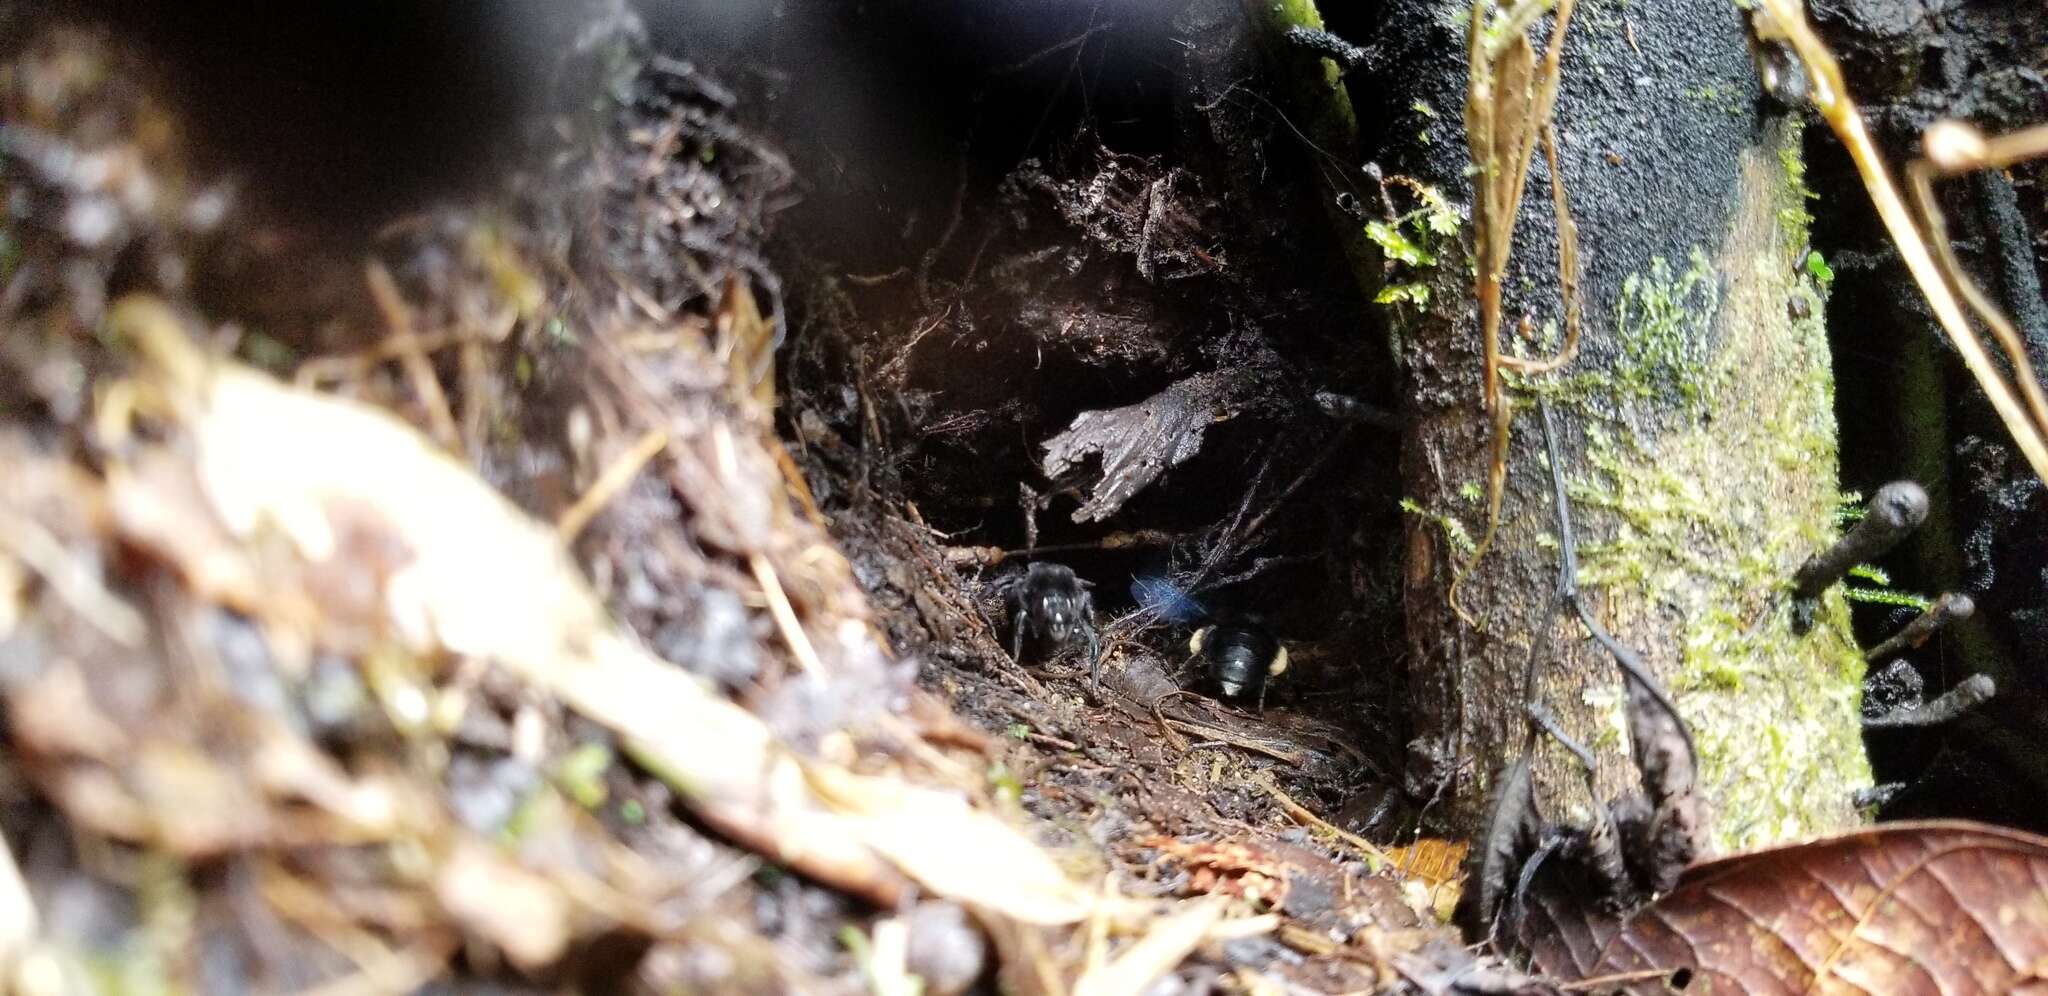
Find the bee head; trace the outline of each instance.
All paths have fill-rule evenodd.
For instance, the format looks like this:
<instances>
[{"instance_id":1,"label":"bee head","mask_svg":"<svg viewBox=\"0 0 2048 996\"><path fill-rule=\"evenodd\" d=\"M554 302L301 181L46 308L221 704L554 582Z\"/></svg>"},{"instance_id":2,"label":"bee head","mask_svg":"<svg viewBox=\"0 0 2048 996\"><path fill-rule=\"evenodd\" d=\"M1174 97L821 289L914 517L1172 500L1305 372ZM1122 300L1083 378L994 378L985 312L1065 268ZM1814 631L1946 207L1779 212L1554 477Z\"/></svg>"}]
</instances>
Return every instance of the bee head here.
<instances>
[{"instance_id":1,"label":"bee head","mask_svg":"<svg viewBox=\"0 0 2048 996\"><path fill-rule=\"evenodd\" d=\"M1060 593L1048 593L1041 596L1038 602L1036 614L1047 636L1056 641L1065 641L1074 633L1077 618L1072 599Z\"/></svg>"}]
</instances>

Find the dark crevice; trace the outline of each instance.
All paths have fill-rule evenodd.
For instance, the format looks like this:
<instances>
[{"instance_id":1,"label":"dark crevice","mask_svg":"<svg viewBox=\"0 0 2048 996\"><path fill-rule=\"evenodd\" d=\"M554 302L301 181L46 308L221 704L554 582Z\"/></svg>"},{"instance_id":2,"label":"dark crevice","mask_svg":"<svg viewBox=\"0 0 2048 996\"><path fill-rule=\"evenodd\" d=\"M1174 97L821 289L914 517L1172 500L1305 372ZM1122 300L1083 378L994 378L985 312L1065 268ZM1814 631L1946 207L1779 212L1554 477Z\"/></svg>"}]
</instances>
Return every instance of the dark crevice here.
<instances>
[{"instance_id":1,"label":"dark crevice","mask_svg":"<svg viewBox=\"0 0 2048 996\"><path fill-rule=\"evenodd\" d=\"M1395 379L1379 316L1362 298L1312 184L1318 175L1358 183L1355 159L1307 147L1264 80L1236 3L997 7L902 0L858 6L797 2L773 17L726 12L710 18L716 47L758 52L769 71L742 82L801 176L800 201L779 216L774 261L792 288L781 413L820 502L880 606L902 605L925 625L891 625L900 649L925 658L927 682L1009 665L950 637L884 551L904 552L883 520L914 513L942 548L1019 551L1032 540L1088 580L1117 660L1163 669L1190 690L1201 684L1187 666L1190 623L1134 628L1132 581L1163 573L1190 587L1215 618L1256 618L1282 637L1297 665L1269 688L1267 715L1242 721L1278 735L1299 717L1337 729L1366 762L1309 788L1330 808L1370 788L1399 742L1398 435L1330 417L1313 399L1326 390L1392 409ZM1134 406L1192 377L1218 385L1219 404L1192 457L1166 470L1101 521L1074 521L1101 468L1092 456L1056 481L1043 473L1044 446L1083 413ZM1005 649L1010 625L986 586L1034 558L961 566L955 582L976 596ZM649 7L655 33L690 32L700 51L706 40L706 4ZM1026 671L1068 692L1077 671L1033 663ZM1027 493L1042 503L1027 526Z\"/></svg>"},{"instance_id":2,"label":"dark crevice","mask_svg":"<svg viewBox=\"0 0 2048 996\"><path fill-rule=\"evenodd\" d=\"M1926 596L1957 590L1976 600L1975 616L1903 655L1924 678L1930 698L1980 673L1996 681L1998 696L1961 721L1929 729L1873 731L1867 738L1877 782L1906 785L1882 810L1883 817L1969 817L2043 830L2048 814L2029 802L2048 789L2048 761L2035 748L2048 724L2048 676L2038 666L2048 621L2039 608L2048 598L2048 545L2037 539L2048 526L2048 499L1925 304L1877 220L1846 155L1824 127L1808 129L1809 186L1830 194L1815 204L1812 241L1837 274L1827 310L1835 359L1843 489L1869 494L1885 480L1909 476L1928 488L1933 510L1926 527L1881 562L1894 590ZM1918 152L1920 130L1941 116L1960 116L1994 132L2031 125L2047 98L2036 26L2002 3L1968 2L1951 5L1927 25L1893 24L1896 5L1837 0L1814 8L1820 25L1837 50L1879 142L1896 167ZM2039 342L2048 174L2036 163L1995 176L1949 180L1938 189L1957 253L1974 278L2034 342L2034 367L2048 362ZM1858 636L1867 646L1887 638L1914 615L1912 609L1860 602L1854 609ZM1978 66L2010 67L1979 74Z\"/></svg>"}]
</instances>

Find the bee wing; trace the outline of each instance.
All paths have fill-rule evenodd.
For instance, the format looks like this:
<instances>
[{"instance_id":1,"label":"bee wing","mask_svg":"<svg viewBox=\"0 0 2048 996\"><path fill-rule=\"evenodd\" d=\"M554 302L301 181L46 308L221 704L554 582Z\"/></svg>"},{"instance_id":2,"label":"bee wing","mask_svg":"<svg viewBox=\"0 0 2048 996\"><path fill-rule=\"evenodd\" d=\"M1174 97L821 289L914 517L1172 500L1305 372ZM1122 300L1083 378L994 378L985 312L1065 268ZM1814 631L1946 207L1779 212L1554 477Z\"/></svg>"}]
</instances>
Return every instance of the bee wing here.
<instances>
[{"instance_id":1,"label":"bee wing","mask_svg":"<svg viewBox=\"0 0 2048 996\"><path fill-rule=\"evenodd\" d=\"M1206 618L1209 614L1199 602L1173 582L1164 577L1146 575L1132 579L1131 590L1134 600L1143 608L1152 612L1164 621L1175 624L1187 624Z\"/></svg>"}]
</instances>

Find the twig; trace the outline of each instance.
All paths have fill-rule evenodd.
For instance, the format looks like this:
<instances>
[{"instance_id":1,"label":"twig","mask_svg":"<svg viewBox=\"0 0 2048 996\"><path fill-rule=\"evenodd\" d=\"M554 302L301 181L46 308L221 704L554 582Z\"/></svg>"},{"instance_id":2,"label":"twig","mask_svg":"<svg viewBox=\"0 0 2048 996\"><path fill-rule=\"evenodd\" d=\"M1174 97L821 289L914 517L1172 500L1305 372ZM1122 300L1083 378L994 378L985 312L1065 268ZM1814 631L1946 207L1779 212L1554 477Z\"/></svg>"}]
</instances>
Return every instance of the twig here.
<instances>
[{"instance_id":1,"label":"twig","mask_svg":"<svg viewBox=\"0 0 2048 996\"><path fill-rule=\"evenodd\" d=\"M1187 587L1191 589L1199 585L1225 560L1235 555L1241 535L1239 528L1244 522L1259 489L1273 465L1276 454L1269 452L1247 486L1229 525L1220 531L1214 544L1207 552L1201 565L1188 581Z\"/></svg>"},{"instance_id":2,"label":"twig","mask_svg":"<svg viewBox=\"0 0 2048 996\"><path fill-rule=\"evenodd\" d=\"M1929 499L1924 489L1915 482L1904 480L1885 484L1870 501L1867 512L1856 525L1826 549L1809 557L1794 575L1794 590L1797 597L1815 598L1856 564L1871 560L1888 550L1924 521L1929 509Z\"/></svg>"},{"instance_id":3,"label":"twig","mask_svg":"<svg viewBox=\"0 0 2048 996\"><path fill-rule=\"evenodd\" d=\"M302 996L351 996L383 992L410 991L439 975L459 942L432 929L403 953L391 950L379 937L355 923L355 919L339 908L323 892L278 868L260 877L258 889L264 901L282 918L317 938L356 965L356 973L300 992Z\"/></svg>"},{"instance_id":4,"label":"twig","mask_svg":"<svg viewBox=\"0 0 2048 996\"><path fill-rule=\"evenodd\" d=\"M892 378L895 372L904 369L912 353L922 340L945 323L955 306L950 304L938 314L922 322L914 329L906 342L894 347L895 355L878 370L876 376L886 380Z\"/></svg>"},{"instance_id":5,"label":"twig","mask_svg":"<svg viewBox=\"0 0 2048 996\"><path fill-rule=\"evenodd\" d=\"M1190 694L1184 688L1160 696L1151 703L1152 714L1166 740L1175 753L1184 753L1188 748L1187 741L1174 731L1163 711L1163 704L1174 697Z\"/></svg>"},{"instance_id":6,"label":"twig","mask_svg":"<svg viewBox=\"0 0 2048 996\"><path fill-rule=\"evenodd\" d=\"M1134 530L1109 534L1093 541L1009 549L992 546L965 546L944 548L947 562L955 566L994 566L1016 557L1076 551L1119 550L1153 546L1169 546L1180 541L1182 536L1161 530Z\"/></svg>"},{"instance_id":7,"label":"twig","mask_svg":"<svg viewBox=\"0 0 2048 996\"><path fill-rule=\"evenodd\" d=\"M810 675L822 675L823 669L807 636L766 554L756 552L748 556L750 567L768 602L771 613L790 648L801 670Z\"/></svg>"},{"instance_id":8,"label":"twig","mask_svg":"<svg viewBox=\"0 0 2048 996\"><path fill-rule=\"evenodd\" d=\"M1011 64L993 71L990 75L994 77L1001 77L1021 71L1044 59L1073 47L1084 44L1095 35L1112 29L1117 25L1113 22L1092 25L1079 34L1055 43L1029 55Z\"/></svg>"},{"instance_id":9,"label":"twig","mask_svg":"<svg viewBox=\"0 0 2048 996\"><path fill-rule=\"evenodd\" d=\"M1865 719L1862 724L1864 729L1894 729L1940 725L1954 720L1995 696L1996 686L1992 678L1983 674L1976 674L1966 679L1946 693L1925 704L1898 709L1878 717Z\"/></svg>"},{"instance_id":10,"label":"twig","mask_svg":"<svg viewBox=\"0 0 2048 996\"><path fill-rule=\"evenodd\" d=\"M894 269L883 273L875 274L862 274L846 273L842 276L849 282L862 287L870 287L877 286L910 274L908 266L899 266Z\"/></svg>"},{"instance_id":11,"label":"twig","mask_svg":"<svg viewBox=\"0 0 2048 996\"><path fill-rule=\"evenodd\" d=\"M115 644L131 650L142 648L148 635L148 624L142 613L107 589L100 579L85 567L85 562L69 554L59 539L29 517L0 512L0 548L34 572L79 618Z\"/></svg>"},{"instance_id":12,"label":"twig","mask_svg":"<svg viewBox=\"0 0 2048 996\"><path fill-rule=\"evenodd\" d=\"M386 347L397 357L426 413L431 434L445 448L452 452L460 451L461 438L445 394L416 332L412 312L404 300L388 270L378 263L372 262L366 266L366 277L372 296L390 331Z\"/></svg>"},{"instance_id":13,"label":"twig","mask_svg":"<svg viewBox=\"0 0 2048 996\"><path fill-rule=\"evenodd\" d=\"M1305 761L1303 755L1271 746L1263 741L1242 735L1226 729L1189 720L1167 717L1164 721L1169 728L1177 729L1238 748L1267 756L1279 761L1298 767Z\"/></svg>"},{"instance_id":14,"label":"twig","mask_svg":"<svg viewBox=\"0 0 2048 996\"><path fill-rule=\"evenodd\" d=\"M1026 739L1031 742L1053 747L1068 751L1076 751L1080 748L1077 743L1034 731L1026 732Z\"/></svg>"},{"instance_id":15,"label":"twig","mask_svg":"<svg viewBox=\"0 0 2048 996\"><path fill-rule=\"evenodd\" d=\"M1324 558L1327 554L1322 551L1312 553L1296 554L1258 558L1248 568L1235 574L1208 581L1190 590L1189 595L1198 595L1244 582L1277 568L1313 562Z\"/></svg>"},{"instance_id":16,"label":"twig","mask_svg":"<svg viewBox=\"0 0 2048 996\"><path fill-rule=\"evenodd\" d=\"M1558 990L1569 992L1604 989L1618 984L1659 979L1671 974L1673 970L1660 968L1639 970L1588 978L1573 982L1557 984Z\"/></svg>"},{"instance_id":17,"label":"twig","mask_svg":"<svg viewBox=\"0 0 2048 996\"><path fill-rule=\"evenodd\" d=\"M1211 941L1229 941L1261 936L1275 932L1282 927L1282 917L1277 912L1222 921L1211 928L1206 938Z\"/></svg>"},{"instance_id":18,"label":"twig","mask_svg":"<svg viewBox=\"0 0 2048 996\"><path fill-rule=\"evenodd\" d=\"M353 974L298 991L297 996L375 996L386 993L416 991L446 971L448 959L456 945L452 940L415 944L402 951L376 950L369 946L377 942L366 932L356 932L360 936L347 946L356 949L350 956L358 962L358 971Z\"/></svg>"},{"instance_id":19,"label":"twig","mask_svg":"<svg viewBox=\"0 0 2048 996\"><path fill-rule=\"evenodd\" d=\"M572 543L581 532L639 473L644 466L668 445L670 436L663 429L653 429L648 431L625 452L615 459L602 471L589 489L557 518L556 531L565 545Z\"/></svg>"},{"instance_id":20,"label":"twig","mask_svg":"<svg viewBox=\"0 0 2048 996\"><path fill-rule=\"evenodd\" d=\"M1323 468L1348 440L1350 435L1350 427L1346 426L1332 439L1327 442L1316 456L1243 530L1238 541L1240 554L1258 534L1269 518Z\"/></svg>"},{"instance_id":21,"label":"twig","mask_svg":"<svg viewBox=\"0 0 2048 996\"><path fill-rule=\"evenodd\" d=\"M1809 557L1794 574L1792 596L1793 632L1803 635L1811 628L1815 608L1820 595L1855 565L1872 560L1894 546L1923 522L1929 512L1929 500L1924 488L1911 481L1894 481L1883 486L1871 500L1866 513L1858 523L1828 548Z\"/></svg>"},{"instance_id":22,"label":"twig","mask_svg":"<svg viewBox=\"0 0 2048 996\"><path fill-rule=\"evenodd\" d=\"M1872 662L1892 656L1905 649L1920 647L1934 634L1952 622L1966 620L1974 614L1974 601L1965 593L1944 593L1896 634L1865 652L1866 662Z\"/></svg>"},{"instance_id":23,"label":"twig","mask_svg":"<svg viewBox=\"0 0 2048 996\"><path fill-rule=\"evenodd\" d=\"M1300 804L1270 780L1264 780L1259 783L1292 817L1305 824L1330 833L1376 860L1382 866L1394 864L1384 850L1370 841L1327 822Z\"/></svg>"},{"instance_id":24,"label":"twig","mask_svg":"<svg viewBox=\"0 0 2048 996\"><path fill-rule=\"evenodd\" d=\"M1990 328L2013 364L2013 377L2038 427L2048 428L2048 398L2044 398L2041 384L2027 372L2033 368L2019 333L1958 262L1949 239L1945 218L1933 193L1933 179L1980 165L1983 156L1970 154L1986 144L1973 130L1959 122L1943 121L1929 129L1922 142L1929 157L1910 161L1905 171L1908 190L1948 284Z\"/></svg>"},{"instance_id":25,"label":"twig","mask_svg":"<svg viewBox=\"0 0 2048 996\"><path fill-rule=\"evenodd\" d=\"M1613 657L1626 676L1650 696L1673 717L1679 715L1675 705L1660 683L1654 679L1633 649L1622 643L1604 628L1585 606L1576 587L1576 545L1569 512L1569 505L1562 467L1562 457L1547 399L1538 398L1538 406L1552 478L1555 515L1559 526L1560 572L1558 587L1560 595L1568 602L1594 639ZM1677 727L1690 750L1697 754L1690 729L1680 722Z\"/></svg>"},{"instance_id":26,"label":"twig","mask_svg":"<svg viewBox=\"0 0 2048 996\"><path fill-rule=\"evenodd\" d=\"M387 338L356 352L312 357L299 364L293 375L294 383L307 387L319 387L330 383L363 378L379 364L402 359L407 350L398 339ZM411 347L429 355L454 345L472 342L477 337L469 330L416 333Z\"/></svg>"},{"instance_id":27,"label":"twig","mask_svg":"<svg viewBox=\"0 0 2048 996\"><path fill-rule=\"evenodd\" d=\"M1564 731L1553 714L1539 703L1533 702L1526 704L1530 718L1557 743L1575 756L1589 775L1597 768L1592 752Z\"/></svg>"},{"instance_id":28,"label":"twig","mask_svg":"<svg viewBox=\"0 0 2048 996\"><path fill-rule=\"evenodd\" d=\"M493 393L490 389L488 360L479 338L467 337L460 342L457 353L458 374L461 386L461 435L463 452L481 453L486 443L485 434L486 419ZM517 312L507 312L508 323L517 321Z\"/></svg>"},{"instance_id":29,"label":"twig","mask_svg":"<svg viewBox=\"0 0 2048 996\"><path fill-rule=\"evenodd\" d=\"M788 490L795 496L807 519L822 531L829 530L829 526L804 476L786 447L779 438L769 437L766 442L782 473Z\"/></svg>"}]
</instances>

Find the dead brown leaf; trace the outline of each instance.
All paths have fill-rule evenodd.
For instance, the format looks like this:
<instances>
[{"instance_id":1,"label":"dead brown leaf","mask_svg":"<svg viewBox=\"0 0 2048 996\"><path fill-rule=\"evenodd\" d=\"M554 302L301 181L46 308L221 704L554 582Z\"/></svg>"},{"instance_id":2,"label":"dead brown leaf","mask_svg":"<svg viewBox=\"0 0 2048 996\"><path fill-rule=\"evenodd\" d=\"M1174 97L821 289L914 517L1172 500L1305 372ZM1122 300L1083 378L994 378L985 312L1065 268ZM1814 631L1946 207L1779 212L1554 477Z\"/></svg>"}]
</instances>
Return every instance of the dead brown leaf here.
<instances>
[{"instance_id":1,"label":"dead brown leaf","mask_svg":"<svg viewBox=\"0 0 2048 996\"><path fill-rule=\"evenodd\" d=\"M1896 823L1703 863L1688 870L1674 891L1623 920L1600 917L1551 893L1532 896L1521 934L1544 973L1607 992L1664 993L1667 983L1695 992L1767 994L2042 992L2048 984L2048 839L2007 829L1958 821Z\"/></svg>"},{"instance_id":2,"label":"dead brown leaf","mask_svg":"<svg viewBox=\"0 0 2048 996\"><path fill-rule=\"evenodd\" d=\"M1273 908L1282 907L1288 891L1291 866L1268 852L1247 844L1227 841L1191 841L1154 835L1139 842L1161 852L1162 857L1183 866L1191 875L1186 891L1197 894L1220 894L1266 904Z\"/></svg>"},{"instance_id":3,"label":"dead brown leaf","mask_svg":"<svg viewBox=\"0 0 2048 996\"><path fill-rule=\"evenodd\" d=\"M1453 882L1461 876L1463 861L1470 848L1469 842L1437 838L1423 838L1410 845L1390 849L1385 853L1391 868L1404 875L1419 879L1429 886L1434 887Z\"/></svg>"}]
</instances>

